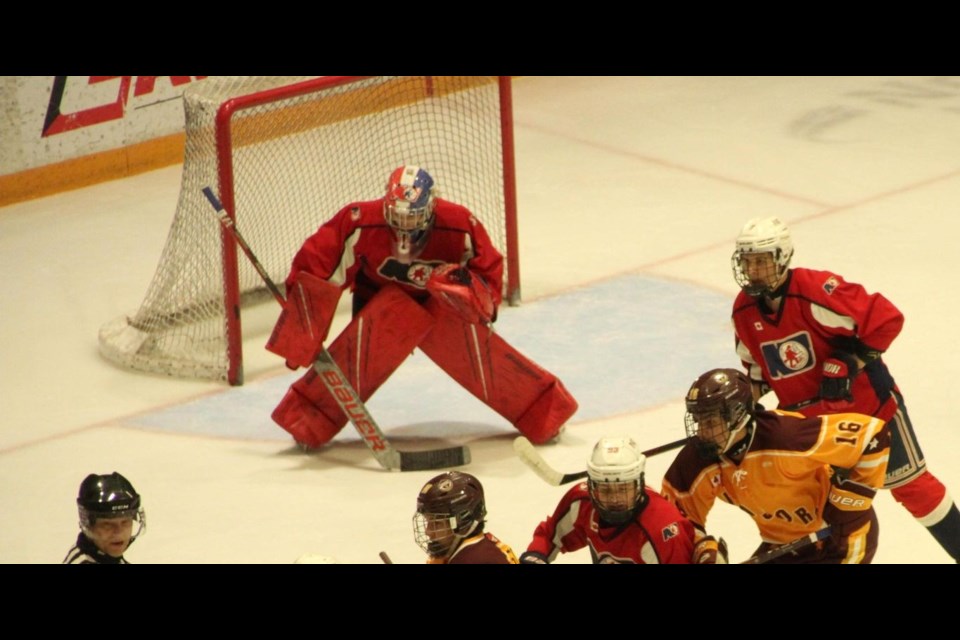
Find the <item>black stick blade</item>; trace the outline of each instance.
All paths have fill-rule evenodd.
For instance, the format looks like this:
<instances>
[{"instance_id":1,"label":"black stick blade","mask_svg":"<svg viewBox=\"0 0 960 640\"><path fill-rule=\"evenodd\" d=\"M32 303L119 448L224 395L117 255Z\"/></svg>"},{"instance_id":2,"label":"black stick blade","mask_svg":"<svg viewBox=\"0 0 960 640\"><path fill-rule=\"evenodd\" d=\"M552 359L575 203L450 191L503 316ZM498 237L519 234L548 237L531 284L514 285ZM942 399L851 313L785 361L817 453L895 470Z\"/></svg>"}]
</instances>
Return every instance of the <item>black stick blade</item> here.
<instances>
[{"instance_id":1,"label":"black stick blade","mask_svg":"<svg viewBox=\"0 0 960 640\"><path fill-rule=\"evenodd\" d=\"M470 464L471 459L470 450L466 445L448 448L422 451L400 451L400 471L408 471L442 469Z\"/></svg>"}]
</instances>

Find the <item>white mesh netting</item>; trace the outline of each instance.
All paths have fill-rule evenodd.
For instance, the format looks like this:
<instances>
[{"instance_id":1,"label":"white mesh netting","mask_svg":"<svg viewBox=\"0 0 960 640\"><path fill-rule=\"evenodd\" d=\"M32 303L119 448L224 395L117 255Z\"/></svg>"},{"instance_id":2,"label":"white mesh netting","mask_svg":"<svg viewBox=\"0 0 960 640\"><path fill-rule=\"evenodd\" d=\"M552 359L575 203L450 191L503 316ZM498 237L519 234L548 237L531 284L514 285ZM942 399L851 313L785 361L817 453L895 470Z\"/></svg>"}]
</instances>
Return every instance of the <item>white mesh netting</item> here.
<instances>
[{"instance_id":1,"label":"white mesh netting","mask_svg":"<svg viewBox=\"0 0 960 640\"><path fill-rule=\"evenodd\" d=\"M242 383L241 353L228 354L224 279L234 270L224 263L220 223L201 189L211 185L222 197L220 175L232 173L236 225L274 281L281 284L302 241L346 203L381 197L390 171L401 164L420 164L434 176L441 197L463 204L481 219L498 249L507 254L500 102L497 77L375 77L330 86L330 79L297 77L255 77L209 78L185 91L186 144L179 202L157 270L137 313L105 323L99 334L101 354L124 367L176 376L227 380L232 356L238 374L234 384ZM218 160L216 133L218 111L224 102L246 95L264 103L240 108L227 120L233 153ZM239 250L236 270L243 305L272 300L259 276Z\"/></svg>"}]
</instances>

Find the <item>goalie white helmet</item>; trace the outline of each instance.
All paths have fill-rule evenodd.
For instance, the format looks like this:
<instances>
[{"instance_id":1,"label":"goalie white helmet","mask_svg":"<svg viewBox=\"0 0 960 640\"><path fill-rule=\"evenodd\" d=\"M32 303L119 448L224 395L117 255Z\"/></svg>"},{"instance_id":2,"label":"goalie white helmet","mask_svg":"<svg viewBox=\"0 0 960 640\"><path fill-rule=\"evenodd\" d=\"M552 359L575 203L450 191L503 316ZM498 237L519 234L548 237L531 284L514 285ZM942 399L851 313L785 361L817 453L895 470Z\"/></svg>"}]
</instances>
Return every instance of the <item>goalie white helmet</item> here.
<instances>
[{"instance_id":1,"label":"goalie white helmet","mask_svg":"<svg viewBox=\"0 0 960 640\"><path fill-rule=\"evenodd\" d=\"M730 260L735 280L744 292L755 297L766 294L771 294L784 282L794 250L789 228L778 217L752 218L742 228L736 240L736 248Z\"/></svg>"},{"instance_id":2,"label":"goalie white helmet","mask_svg":"<svg viewBox=\"0 0 960 640\"><path fill-rule=\"evenodd\" d=\"M435 203L434 180L421 166L405 165L394 170L389 177L383 207L385 220L394 231L394 255L403 262L416 257L425 245L433 223L433 211Z\"/></svg>"},{"instance_id":3,"label":"goalie white helmet","mask_svg":"<svg viewBox=\"0 0 960 640\"><path fill-rule=\"evenodd\" d=\"M617 525L624 524L633 520L646 504L647 500L644 485L644 472L646 459L633 439L628 437L606 437L599 440L593 450L587 464L588 478L588 486L591 499L601 518L606 524Z\"/></svg>"}]
</instances>

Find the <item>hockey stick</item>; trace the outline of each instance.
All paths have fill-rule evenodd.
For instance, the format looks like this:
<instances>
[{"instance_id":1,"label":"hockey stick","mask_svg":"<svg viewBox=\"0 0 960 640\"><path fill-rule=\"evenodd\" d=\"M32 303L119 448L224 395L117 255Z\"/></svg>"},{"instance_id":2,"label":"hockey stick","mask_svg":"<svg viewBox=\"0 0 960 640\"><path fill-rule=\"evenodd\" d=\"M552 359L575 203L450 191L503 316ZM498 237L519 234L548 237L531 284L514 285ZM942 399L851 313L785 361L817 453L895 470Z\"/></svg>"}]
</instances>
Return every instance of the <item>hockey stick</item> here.
<instances>
[{"instance_id":1,"label":"hockey stick","mask_svg":"<svg viewBox=\"0 0 960 640\"><path fill-rule=\"evenodd\" d=\"M513 445L516 454L539 476L550 485L559 486L588 477L588 471L583 471L565 474L556 470L547 463L534 446L525 436L515 438ZM682 447L687 442L686 438L679 440L644 451L643 455L648 457L654 455Z\"/></svg>"},{"instance_id":2,"label":"hockey stick","mask_svg":"<svg viewBox=\"0 0 960 640\"><path fill-rule=\"evenodd\" d=\"M426 470L466 465L470 462L470 452L466 445L425 451L406 452L397 450L390 444L355 390L325 347L321 344L321 350L312 366L315 372L336 400L378 462L385 468L393 471ZM284 295L273 281L235 225L210 187L205 187L202 191L216 212L222 225L234 238L278 302L285 304Z\"/></svg>"},{"instance_id":3,"label":"hockey stick","mask_svg":"<svg viewBox=\"0 0 960 640\"><path fill-rule=\"evenodd\" d=\"M819 530L755 556L752 556L740 564L762 564L774 559L808 546L826 538L831 535L831 529L829 526Z\"/></svg>"},{"instance_id":4,"label":"hockey stick","mask_svg":"<svg viewBox=\"0 0 960 640\"><path fill-rule=\"evenodd\" d=\"M381 551L380 553L379 551L379 556L385 565L386 564L393 564L393 561L385 551Z\"/></svg>"}]
</instances>

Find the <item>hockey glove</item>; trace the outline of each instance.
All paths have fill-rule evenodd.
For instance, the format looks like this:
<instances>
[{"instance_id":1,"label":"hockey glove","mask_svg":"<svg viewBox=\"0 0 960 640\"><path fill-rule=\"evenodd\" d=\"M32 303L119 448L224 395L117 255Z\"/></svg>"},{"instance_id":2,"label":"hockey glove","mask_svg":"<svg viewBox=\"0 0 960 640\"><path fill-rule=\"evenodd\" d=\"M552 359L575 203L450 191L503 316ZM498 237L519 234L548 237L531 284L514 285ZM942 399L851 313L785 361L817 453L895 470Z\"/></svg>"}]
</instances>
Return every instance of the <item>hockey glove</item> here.
<instances>
[{"instance_id":1,"label":"hockey glove","mask_svg":"<svg viewBox=\"0 0 960 640\"><path fill-rule=\"evenodd\" d=\"M821 400L844 401L852 401L853 399L851 391L853 380L859 371L855 356L845 352L836 352L823 362L820 394Z\"/></svg>"},{"instance_id":2,"label":"hockey glove","mask_svg":"<svg viewBox=\"0 0 960 640\"><path fill-rule=\"evenodd\" d=\"M545 556L537 552L528 551L521 554L519 560L521 564L549 564Z\"/></svg>"},{"instance_id":3,"label":"hockey glove","mask_svg":"<svg viewBox=\"0 0 960 640\"><path fill-rule=\"evenodd\" d=\"M712 536L707 536L700 539L694 547L693 560L695 564L728 564L728 557L727 546L725 542L722 538L718 539Z\"/></svg>"},{"instance_id":4,"label":"hockey glove","mask_svg":"<svg viewBox=\"0 0 960 640\"><path fill-rule=\"evenodd\" d=\"M446 308L467 322L474 324L486 324L492 321L496 313L496 309L488 287L482 278L473 276L467 268L454 264L445 264L433 269L426 283L426 288L431 295L443 302Z\"/></svg>"},{"instance_id":5,"label":"hockey glove","mask_svg":"<svg viewBox=\"0 0 960 640\"><path fill-rule=\"evenodd\" d=\"M832 528L832 536L838 539L845 538L870 522L871 516L872 500L876 492L874 489L852 482L840 482L832 485L823 512L823 518Z\"/></svg>"}]
</instances>

